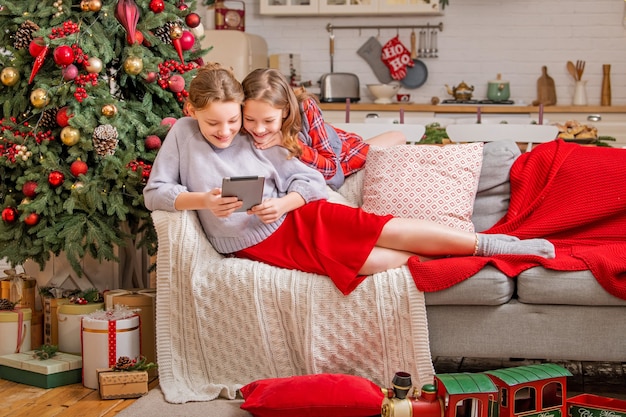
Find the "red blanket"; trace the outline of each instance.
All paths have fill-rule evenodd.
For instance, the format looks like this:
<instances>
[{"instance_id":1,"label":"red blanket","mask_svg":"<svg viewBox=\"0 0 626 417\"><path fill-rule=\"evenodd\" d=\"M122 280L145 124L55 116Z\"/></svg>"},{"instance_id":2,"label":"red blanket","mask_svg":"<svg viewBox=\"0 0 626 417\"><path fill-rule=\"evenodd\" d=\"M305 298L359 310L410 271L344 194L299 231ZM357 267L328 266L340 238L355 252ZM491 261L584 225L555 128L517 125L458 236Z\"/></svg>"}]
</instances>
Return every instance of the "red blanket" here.
<instances>
[{"instance_id":1,"label":"red blanket","mask_svg":"<svg viewBox=\"0 0 626 417\"><path fill-rule=\"evenodd\" d=\"M416 257L410 258L408 265L419 290L427 292L442 290L467 279L488 264L493 265L510 277L514 277L526 269L537 266L560 271L590 270L604 289L619 298L626 299L626 150L600 147L586 147L558 140L537 146L531 151L520 156L511 169L511 199L508 213L495 225L484 233L504 233L523 238L542 237L551 241L556 247L556 259L546 259L536 256L501 255L490 257L461 257L440 259L422 262Z\"/></svg>"}]
</instances>

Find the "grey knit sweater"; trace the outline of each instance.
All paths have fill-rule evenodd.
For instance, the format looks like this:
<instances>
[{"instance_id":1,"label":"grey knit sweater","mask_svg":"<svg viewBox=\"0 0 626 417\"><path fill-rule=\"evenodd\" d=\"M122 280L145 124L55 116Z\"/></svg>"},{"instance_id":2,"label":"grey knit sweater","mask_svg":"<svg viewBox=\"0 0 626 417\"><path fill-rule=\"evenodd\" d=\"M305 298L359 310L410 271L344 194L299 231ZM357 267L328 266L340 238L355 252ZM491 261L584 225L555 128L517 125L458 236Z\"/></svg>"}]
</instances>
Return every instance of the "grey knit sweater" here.
<instances>
[{"instance_id":1,"label":"grey knit sweater","mask_svg":"<svg viewBox=\"0 0 626 417\"><path fill-rule=\"evenodd\" d=\"M256 175L265 177L263 199L281 197L292 191L297 192L308 202L327 198L327 190L323 176L317 171L306 166L296 158L287 159L287 149L277 146L264 150L256 149L247 135L240 134L235 138L230 147L223 149L214 148L202 135L195 119L186 117L178 120L170 130L157 155L147 184L143 191L146 207L150 210L175 211L174 203L178 195L183 192L204 192L221 187L223 177L232 176L249 176ZM282 224L284 217L270 224L264 224L255 216L248 215L244 212L234 213L227 218L217 218L208 210L198 210L198 216L210 242L219 253L231 253L255 245L271 235Z\"/></svg>"}]
</instances>

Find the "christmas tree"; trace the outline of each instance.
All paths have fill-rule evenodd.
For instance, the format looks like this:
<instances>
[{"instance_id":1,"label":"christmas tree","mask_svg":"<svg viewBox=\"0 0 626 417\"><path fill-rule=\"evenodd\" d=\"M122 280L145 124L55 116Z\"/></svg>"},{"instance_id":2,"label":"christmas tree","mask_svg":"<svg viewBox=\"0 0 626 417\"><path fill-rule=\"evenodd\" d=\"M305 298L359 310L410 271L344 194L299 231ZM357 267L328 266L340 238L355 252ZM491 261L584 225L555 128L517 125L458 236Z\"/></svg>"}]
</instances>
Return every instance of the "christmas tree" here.
<instances>
[{"instance_id":1,"label":"christmas tree","mask_svg":"<svg viewBox=\"0 0 626 417\"><path fill-rule=\"evenodd\" d=\"M0 204L3 212L0 227L0 257L16 265L32 259L43 268L52 255L64 254L80 277L80 260L88 254L99 260L116 260L115 247L129 243L156 253L156 238L149 212L144 208L142 192L156 154L171 124L182 115L187 86L206 50L200 50L196 39L204 35L200 18L194 11L195 1L175 0L73 0L3 1L0 6L1 68L0 100L3 104L3 117L0 121Z\"/></svg>"}]
</instances>

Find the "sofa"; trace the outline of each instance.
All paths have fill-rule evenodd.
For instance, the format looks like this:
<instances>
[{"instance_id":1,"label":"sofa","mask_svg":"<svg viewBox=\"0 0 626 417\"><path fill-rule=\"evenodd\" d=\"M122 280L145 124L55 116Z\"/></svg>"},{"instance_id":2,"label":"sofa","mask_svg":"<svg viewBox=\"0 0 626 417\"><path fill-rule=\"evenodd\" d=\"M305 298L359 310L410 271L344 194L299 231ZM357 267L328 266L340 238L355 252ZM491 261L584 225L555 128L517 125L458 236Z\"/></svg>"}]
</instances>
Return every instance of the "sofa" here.
<instances>
[{"instance_id":1,"label":"sofa","mask_svg":"<svg viewBox=\"0 0 626 417\"><path fill-rule=\"evenodd\" d=\"M487 266L473 276L445 290L423 293L417 290L409 269L405 266L368 277L348 296L341 294L327 277L277 268L257 262L220 255L209 244L194 212L154 212L153 217L158 237L157 272L157 350L161 387L167 401L178 402L210 400L219 397L234 398L239 387L258 379L312 373L343 373L363 376L385 387L397 370L404 370L414 375L414 385L432 382L432 357L511 358L594 361L626 361L626 301L613 296L604 290L589 271L555 272L538 267L527 270L512 280L493 267ZM506 213L510 192L507 172L521 152L515 143L502 141L484 144L471 220L476 231L486 230ZM363 184L366 171L362 170L351 176L331 199L344 204L361 205Z\"/></svg>"}]
</instances>

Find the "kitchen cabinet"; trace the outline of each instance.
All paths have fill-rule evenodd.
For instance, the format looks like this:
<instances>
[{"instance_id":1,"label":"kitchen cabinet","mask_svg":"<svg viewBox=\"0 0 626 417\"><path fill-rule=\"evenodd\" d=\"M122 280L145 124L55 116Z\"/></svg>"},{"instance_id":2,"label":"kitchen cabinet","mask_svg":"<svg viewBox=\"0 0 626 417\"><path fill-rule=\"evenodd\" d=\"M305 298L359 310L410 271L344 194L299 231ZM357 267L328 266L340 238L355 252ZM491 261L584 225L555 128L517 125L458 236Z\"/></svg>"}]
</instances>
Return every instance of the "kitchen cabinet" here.
<instances>
[{"instance_id":1,"label":"kitchen cabinet","mask_svg":"<svg viewBox=\"0 0 626 417\"><path fill-rule=\"evenodd\" d=\"M349 16L406 14L421 15L442 15L438 0L260 0L260 14L265 15L288 16L336 16L340 15Z\"/></svg>"}]
</instances>

